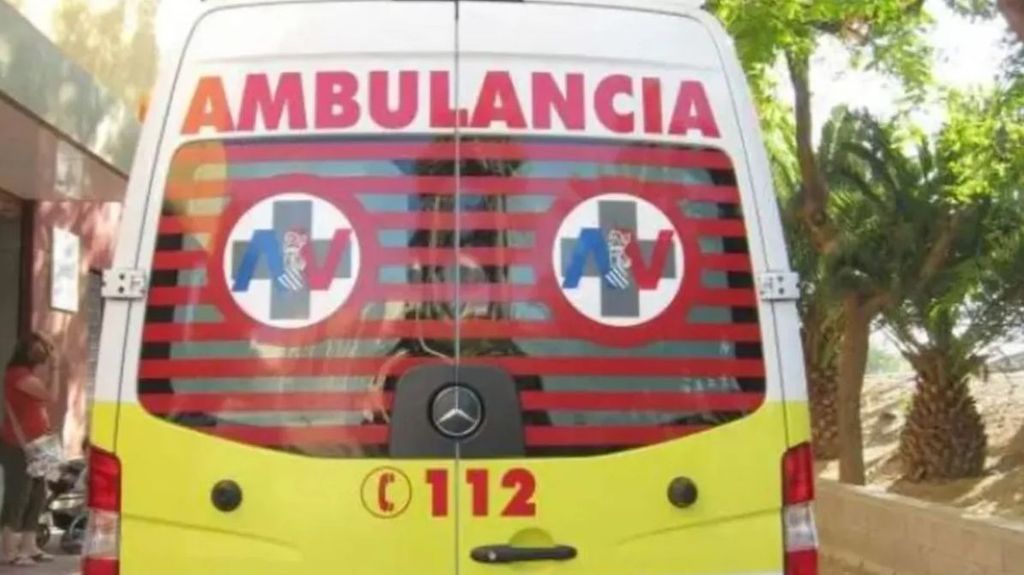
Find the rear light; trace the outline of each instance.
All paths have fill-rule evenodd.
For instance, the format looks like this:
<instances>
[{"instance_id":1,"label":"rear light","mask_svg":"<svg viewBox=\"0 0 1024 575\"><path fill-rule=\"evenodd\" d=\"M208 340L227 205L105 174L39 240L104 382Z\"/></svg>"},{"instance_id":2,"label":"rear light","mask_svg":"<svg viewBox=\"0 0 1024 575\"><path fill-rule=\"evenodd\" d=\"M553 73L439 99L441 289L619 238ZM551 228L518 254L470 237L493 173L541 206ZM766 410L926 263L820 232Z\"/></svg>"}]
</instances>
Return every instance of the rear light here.
<instances>
[{"instance_id":1,"label":"rear light","mask_svg":"<svg viewBox=\"0 0 1024 575\"><path fill-rule=\"evenodd\" d=\"M813 454L809 443L803 443L786 451L783 462L783 518L785 549L785 575L818 575L818 541L812 505L814 494Z\"/></svg>"},{"instance_id":2,"label":"rear light","mask_svg":"<svg viewBox=\"0 0 1024 575\"><path fill-rule=\"evenodd\" d=\"M121 496L121 466L117 456L92 446L89 450L88 467L88 500L89 514L83 552L82 575L119 575L119 547Z\"/></svg>"},{"instance_id":3,"label":"rear light","mask_svg":"<svg viewBox=\"0 0 1024 575\"><path fill-rule=\"evenodd\" d=\"M784 501L785 505L792 505L811 502L814 498L813 454L809 443L804 443L790 449L786 452L783 463Z\"/></svg>"}]
</instances>

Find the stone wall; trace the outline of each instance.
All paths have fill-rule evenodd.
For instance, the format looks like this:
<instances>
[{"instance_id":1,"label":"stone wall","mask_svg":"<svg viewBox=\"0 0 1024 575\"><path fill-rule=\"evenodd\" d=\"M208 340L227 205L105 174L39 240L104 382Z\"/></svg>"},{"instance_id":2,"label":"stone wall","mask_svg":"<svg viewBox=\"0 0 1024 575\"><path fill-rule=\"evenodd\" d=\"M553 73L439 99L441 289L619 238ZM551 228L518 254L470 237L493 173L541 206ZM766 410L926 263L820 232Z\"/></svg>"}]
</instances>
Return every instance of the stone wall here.
<instances>
[{"instance_id":1,"label":"stone wall","mask_svg":"<svg viewBox=\"0 0 1024 575\"><path fill-rule=\"evenodd\" d=\"M909 575L1024 575L1024 524L998 520L984 520L965 517L959 510L865 488L857 488L822 479L818 484L816 512L823 554L840 562L858 566L871 573Z\"/></svg>"}]
</instances>

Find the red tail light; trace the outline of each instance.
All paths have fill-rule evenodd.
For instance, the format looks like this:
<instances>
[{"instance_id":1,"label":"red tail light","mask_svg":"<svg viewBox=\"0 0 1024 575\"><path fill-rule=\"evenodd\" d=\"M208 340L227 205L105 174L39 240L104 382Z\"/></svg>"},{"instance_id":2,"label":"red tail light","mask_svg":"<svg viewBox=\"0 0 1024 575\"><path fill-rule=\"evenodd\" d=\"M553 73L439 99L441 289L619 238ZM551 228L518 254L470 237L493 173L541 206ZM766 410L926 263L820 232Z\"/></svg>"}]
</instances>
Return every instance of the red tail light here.
<instances>
[{"instance_id":1,"label":"red tail light","mask_svg":"<svg viewBox=\"0 0 1024 575\"><path fill-rule=\"evenodd\" d=\"M121 496L121 463L115 455L95 447L90 447L88 462L88 497L89 515L83 552L82 575L119 575L119 547Z\"/></svg>"},{"instance_id":2,"label":"red tail light","mask_svg":"<svg viewBox=\"0 0 1024 575\"><path fill-rule=\"evenodd\" d=\"M805 443L792 448L785 453L783 461L783 510L785 553L785 575L818 575L818 541L812 506L814 495L814 483L813 456L810 444Z\"/></svg>"},{"instance_id":3,"label":"red tail light","mask_svg":"<svg viewBox=\"0 0 1024 575\"><path fill-rule=\"evenodd\" d=\"M783 478L784 484L783 488L784 504L789 505L811 502L814 498L814 478L812 449L810 443L804 443L790 449L785 454L783 464Z\"/></svg>"}]
</instances>

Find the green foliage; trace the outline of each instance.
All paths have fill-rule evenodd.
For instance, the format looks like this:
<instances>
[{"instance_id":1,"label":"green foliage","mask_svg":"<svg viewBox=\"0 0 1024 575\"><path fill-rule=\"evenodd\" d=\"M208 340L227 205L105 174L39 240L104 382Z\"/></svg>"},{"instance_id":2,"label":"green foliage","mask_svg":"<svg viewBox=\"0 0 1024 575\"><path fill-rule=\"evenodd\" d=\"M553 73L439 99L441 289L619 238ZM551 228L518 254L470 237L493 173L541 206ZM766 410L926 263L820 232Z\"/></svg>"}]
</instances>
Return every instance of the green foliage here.
<instances>
[{"instance_id":1,"label":"green foliage","mask_svg":"<svg viewBox=\"0 0 1024 575\"><path fill-rule=\"evenodd\" d=\"M987 94L951 95L949 121L934 142L910 134L893 124L880 124L864 114L838 110L823 133L820 157L833 191L830 213L840 231L840 247L821 275L830 289L843 293L884 294L890 300L885 316L907 358L942 356L954 381L982 365L981 350L1024 324L1024 134L1018 96L1003 90Z\"/></svg>"},{"instance_id":2,"label":"green foliage","mask_svg":"<svg viewBox=\"0 0 1024 575\"><path fill-rule=\"evenodd\" d=\"M920 140L903 141L898 125L880 123L865 112L839 107L823 129L818 155L821 168L831 190L828 208L830 218L835 223L837 247L819 260L820 288L833 302L846 295L856 295L865 300L873 298L896 301L915 278L937 233L933 225L942 218L942 208L931 201L928 191L936 185L937 180L930 154L922 153L915 159L903 157L901 147L912 144L923 151L928 149Z\"/></svg>"},{"instance_id":3,"label":"green foliage","mask_svg":"<svg viewBox=\"0 0 1024 575\"><path fill-rule=\"evenodd\" d=\"M973 17L990 18L994 17L997 11L996 6L996 0L945 0L946 5L950 7L955 12L963 16Z\"/></svg>"},{"instance_id":4,"label":"green foliage","mask_svg":"<svg viewBox=\"0 0 1024 575\"><path fill-rule=\"evenodd\" d=\"M984 92L965 93L951 92L948 97L949 107L949 119L940 136L939 145L948 158L956 193L963 198L1011 195L1003 200L1023 201L1020 182L1024 181L1024 85L1014 85L1007 88Z\"/></svg>"},{"instance_id":5,"label":"green foliage","mask_svg":"<svg viewBox=\"0 0 1024 575\"><path fill-rule=\"evenodd\" d=\"M876 69L893 76L902 82L909 97L919 101L930 82L930 64L931 52L922 33L931 21L920 0L712 0L707 3L708 8L719 17L736 41L736 48L760 106L768 105L774 93L771 71L782 55L810 56L824 36L834 37L850 50L856 62L866 68Z\"/></svg>"}]
</instances>

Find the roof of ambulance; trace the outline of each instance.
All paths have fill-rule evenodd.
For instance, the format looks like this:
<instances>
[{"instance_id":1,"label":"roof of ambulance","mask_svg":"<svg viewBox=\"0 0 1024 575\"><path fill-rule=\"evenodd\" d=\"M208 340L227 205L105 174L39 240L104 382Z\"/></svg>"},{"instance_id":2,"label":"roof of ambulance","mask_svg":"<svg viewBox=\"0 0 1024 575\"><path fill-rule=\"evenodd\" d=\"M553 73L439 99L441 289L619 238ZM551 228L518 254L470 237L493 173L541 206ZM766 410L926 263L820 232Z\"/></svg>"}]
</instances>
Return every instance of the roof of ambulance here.
<instances>
[{"instance_id":1,"label":"roof of ambulance","mask_svg":"<svg viewBox=\"0 0 1024 575\"><path fill-rule=\"evenodd\" d=\"M522 0L526 3L537 4L552 4L622 8L637 10L646 10L680 14L694 11L702 8L707 0ZM265 3L279 4L293 2L306 2L310 0L202 0L203 4L211 7L249 5ZM499 1L507 3L511 0L470 0L474 1Z\"/></svg>"}]
</instances>

